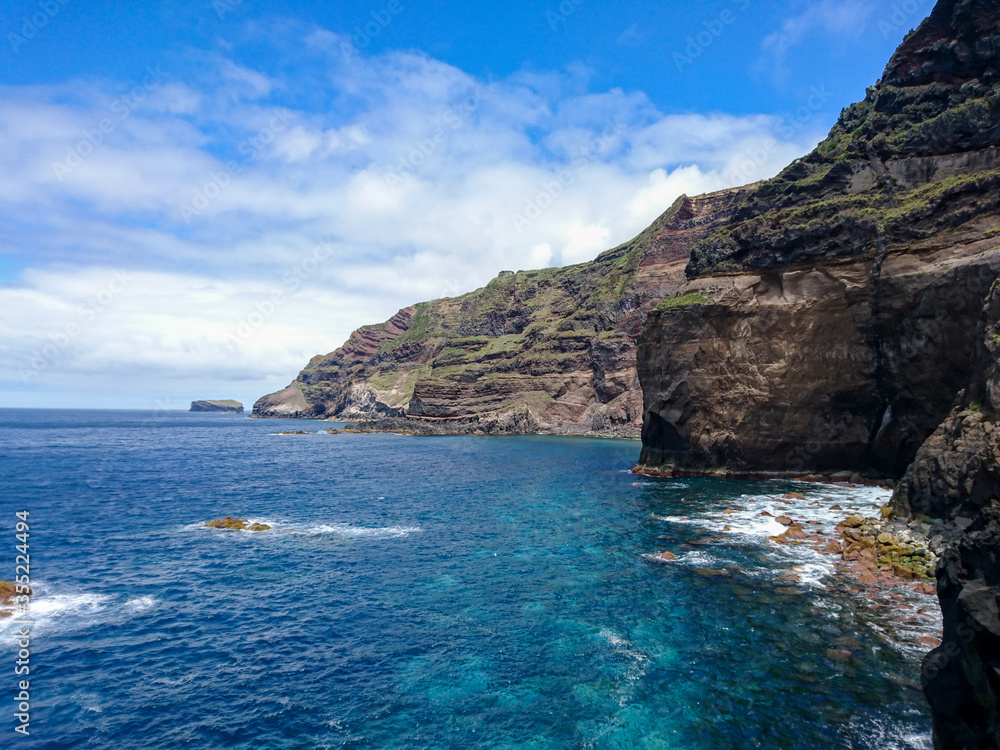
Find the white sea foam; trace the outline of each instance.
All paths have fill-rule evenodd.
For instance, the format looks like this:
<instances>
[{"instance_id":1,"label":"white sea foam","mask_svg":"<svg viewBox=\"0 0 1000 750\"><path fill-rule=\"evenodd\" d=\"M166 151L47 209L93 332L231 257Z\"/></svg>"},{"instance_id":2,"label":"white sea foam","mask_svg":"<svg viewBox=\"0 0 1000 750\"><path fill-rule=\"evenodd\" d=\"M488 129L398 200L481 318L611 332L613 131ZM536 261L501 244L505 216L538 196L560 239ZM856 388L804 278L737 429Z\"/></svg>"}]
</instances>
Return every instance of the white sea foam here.
<instances>
[{"instance_id":1,"label":"white sea foam","mask_svg":"<svg viewBox=\"0 0 1000 750\"><path fill-rule=\"evenodd\" d=\"M688 566L703 568L709 568L718 563L718 559L703 551L698 550L696 551L688 552L678 556L677 561Z\"/></svg>"},{"instance_id":2,"label":"white sea foam","mask_svg":"<svg viewBox=\"0 0 1000 750\"><path fill-rule=\"evenodd\" d=\"M135 613L143 612L151 609L156 606L157 600L151 596L144 596L128 600L125 604L125 609Z\"/></svg>"},{"instance_id":3,"label":"white sea foam","mask_svg":"<svg viewBox=\"0 0 1000 750\"><path fill-rule=\"evenodd\" d=\"M409 526L366 527L339 523L298 523L288 520L279 520L263 517L252 517L245 519L248 527L254 524L269 525L269 530L262 532L245 529L240 530L220 529L205 526L203 521L181 527L187 531L211 532L228 535L234 534L241 538L270 538L276 535L308 535L317 536L326 535L350 538L389 538L402 537L423 531L421 527Z\"/></svg>"},{"instance_id":4,"label":"white sea foam","mask_svg":"<svg viewBox=\"0 0 1000 750\"><path fill-rule=\"evenodd\" d=\"M705 519L693 519L686 516L663 516L652 514L650 517L656 520L665 522L681 524L703 524Z\"/></svg>"},{"instance_id":5,"label":"white sea foam","mask_svg":"<svg viewBox=\"0 0 1000 750\"><path fill-rule=\"evenodd\" d=\"M348 537L361 537L376 538L401 537L422 531L421 527L405 527L397 526L372 528L368 527L358 527L342 524L318 524L318 525L302 527L301 532L313 534L329 534Z\"/></svg>"},{"instance_id":6,"label":"white sea foam","mask_svg":"<svg viewBox=\"0 0 1000 750\"><path fill-rule=\"evenodd\" d=\"M649 656L637 648L628 640L608 628L603 628L599 634L612 648L616 654L626 659L626 666L622 681L618 691L617 704L623 707L631 700L635 685L645 674L647 665L650 660Z\"/></svg>"},{"instance_id":7,"label":"white sea foam","mask_svg":"<svg viewBox=\"0 0 1000 750\"><path fill-rule=\"evenodd\" d=\"M54 594L49 592L45 584L34 581L32 585L33 591L28 610L20 616L6 617L0 620L0 634L4 635L23 625L25 621L30 622L32 631L46 630L54 628L86 626L109 611L111 596L81 593L71 594Z\"/></svg>"}]
</instances>

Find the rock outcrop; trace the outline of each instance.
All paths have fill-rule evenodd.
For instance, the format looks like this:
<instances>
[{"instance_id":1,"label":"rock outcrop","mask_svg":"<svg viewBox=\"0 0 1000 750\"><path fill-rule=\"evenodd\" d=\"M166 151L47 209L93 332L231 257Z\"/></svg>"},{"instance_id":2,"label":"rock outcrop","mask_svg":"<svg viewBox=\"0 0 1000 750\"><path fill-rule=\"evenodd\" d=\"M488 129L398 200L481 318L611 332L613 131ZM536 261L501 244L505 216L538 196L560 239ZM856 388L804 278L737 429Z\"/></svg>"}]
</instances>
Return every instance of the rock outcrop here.
<instances>
[{"instance_id":1,"label":"rock outcrop","mask_svg":"<svg viewBox=\"0 0 1000 750\"><path fill-rule=\"evenodd\" d=\"M234 400L198 400L191 403L190 412L197 412L237 413L242 414L244 410L243 404Z\"/></svg>"},{"instance_id":2,"label":"rock outcrop","mask_svg":"<svg viewBox=\"0 0 1000 750\"><path fill-rule=\"evenodd\" d=\"M255 522L251 523L245 519L238 519L231 516L226 516L225 518L213 520L204 524L205 527L227 530L242 530L254 532L260 532L272 529L269 525Z\"/></svg>"},{"instance_id":3,"label":"rock outcrop","mask_svg":"<svg viewBox=\"0 0 1000 750\"><path fill-rule=\"evenodd\" d=\"M683 269L694 246L725 221L747 189L736 189L694 198L683 197L636 239L606 252L591 262L564 268L501 274L484 288L463 296L418 304L401 310L384 324L361 328L336 352L314 358L287 389L261 398L254 406L253 416L330 418L371 423L368 428L427 433L452 432L539 432L637 435L641 424L642 396L636 370L636 338L648 312L683 283Z\"/></svg>"},{"instance_id":4,"label":"rock outcrop","mask_svg":"<svg viewBox=\"0 0 1000 750\"><path fill-rule=\"evenodd\" d=\"M978 0L942 0L919 29L909 35L865 100L846 109L828 137L816 150L748 193L721 227L695 246L676 303L651 312L639 343L638 371L645 398L641 469L662 473L859 471L898 477L951 408L956 392L969 381L976 347L975 330L983 299L1000 270L1000 4Z\"/></svg>"}]
</instances>

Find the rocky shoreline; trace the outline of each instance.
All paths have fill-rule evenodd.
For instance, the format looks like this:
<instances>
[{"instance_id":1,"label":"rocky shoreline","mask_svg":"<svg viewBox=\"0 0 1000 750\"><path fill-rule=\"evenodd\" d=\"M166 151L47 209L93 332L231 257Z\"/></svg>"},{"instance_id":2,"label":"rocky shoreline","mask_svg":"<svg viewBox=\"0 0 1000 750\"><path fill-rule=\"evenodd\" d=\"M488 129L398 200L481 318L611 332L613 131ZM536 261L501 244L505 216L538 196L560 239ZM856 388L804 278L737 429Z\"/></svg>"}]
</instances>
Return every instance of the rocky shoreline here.
<instances>
[{"instance_id":1,"label":"rocky shoreline","mask_svg":"<svg viewBox=\"0 0 1000 750\"><path fill-rule=\"evenodd\" d=\"M771 550L785 552L793 562L778 578L789 594L802 593L802 585L832 586L850 596L857 606L893 620L901 627L896 635L886 634L886 640L906 649L916 657L941 643L942 620L935 603L934 571L940 539L932 533L935 526L884 518L890 494L888 489L840 482L806 484L800 492L744 498L708 518L653 516L654 520L670 524L704 524L711 532L693 545L734 544L749 538ZM649 560L662 564L684 564L685 550L676 548L649 555ZM738 575L740 570L693 567L695 574L712 577ZM849 644L831 644L832 659L852 659ZM806 572L808 568L819 566L824 573Z\"/></svg>"},{"instance_id":2,"label":"rocky shoreline","mask_svg":"<svg viewBox=\"0 0 1000 750\"><path fill-rule=\"evenodd\" d=\"M332 434L353 433L384 433L421 436L444 435L538 435L634 439L640 438L638 427L626 425L602 431L582 431L563 426L543 428L526 415L522 419L513 421L499 421L476 418L467 420L428 420L403 417L388 418L371 421L351 422L348 427L327 431ZM337 418L328 421L344 421Z\"/></svg>"}]
</instances>

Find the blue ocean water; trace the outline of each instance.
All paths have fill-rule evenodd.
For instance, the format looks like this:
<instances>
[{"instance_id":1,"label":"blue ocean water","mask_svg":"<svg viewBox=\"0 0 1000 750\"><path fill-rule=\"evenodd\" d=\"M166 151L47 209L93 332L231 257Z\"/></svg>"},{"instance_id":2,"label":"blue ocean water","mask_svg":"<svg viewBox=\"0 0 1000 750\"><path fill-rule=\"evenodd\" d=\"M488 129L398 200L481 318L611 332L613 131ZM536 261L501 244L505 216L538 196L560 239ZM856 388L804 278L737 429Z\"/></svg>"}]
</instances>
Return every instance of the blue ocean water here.
<instances>
[{"instance_id":1,"label":"blue ocean water","mask_svg":"<svg viewBox=\"0 0 1000 750\"><path fill-rule=\"evenodd\" d=\"M753 520L770 499L795 489L814 499L868 503L871 491L777 482L639 480L629 472L639 452L635 441L542 437L431 437L319 434L329 423L258 420L212 413L1 410L0 432L0 580L14 575L14 511L30 510L32 579L31 736L15 735L9 706L0 725L3 748L631 748L703 750L746 748L929 748L929 713L917 689L920 652L890 607L860 605L817 554L773 548ZM10 619L0 621L0 693L15 697ZM206 529L204 522L229 514L272 524L264 534ZM667 548L679 556L670 564L649 557ZM828 653L846 643L854 658L844 661ZM317 434L279 437L278 431L303 429Z\"/></svg>"}]
</instances>

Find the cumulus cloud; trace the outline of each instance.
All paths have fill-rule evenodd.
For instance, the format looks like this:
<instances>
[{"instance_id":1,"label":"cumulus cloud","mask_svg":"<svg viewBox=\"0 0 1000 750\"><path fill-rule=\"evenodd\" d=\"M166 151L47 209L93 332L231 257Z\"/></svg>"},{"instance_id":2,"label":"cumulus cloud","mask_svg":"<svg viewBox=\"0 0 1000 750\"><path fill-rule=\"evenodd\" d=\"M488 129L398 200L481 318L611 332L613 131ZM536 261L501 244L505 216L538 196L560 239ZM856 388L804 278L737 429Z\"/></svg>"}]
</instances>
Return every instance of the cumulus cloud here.
<instances>
[{"instance_id":1,"label":"cumulus cloud","mask_svg":"<svg viewBox=\"0 0 1000 750\"><path fill-rule=\"evenodd\" d=\"M109 384L108 392L184 393L187 382L240 381L255 395L284 385L313 354L335 349L356 326L383 320L401 306L473 290L501 271L580 262L638 233L682 193L695 194L770 176L820 140L818 122L792 128L775 117L661 114L641 92L588 91L586 71L518 73L502 80L482 80L426 55L409 52L345 55L337 34L297 29L296 67L259 71L243 60L206 54L189 74L177 71L137 87L134 81L0 89L0 213L7 238L1 248L9 280L0 285L0 392L66 392L74 383ZM80 312L98 300L117 271L130 281L94 314Z\"/></svg>"}]
</instances>

